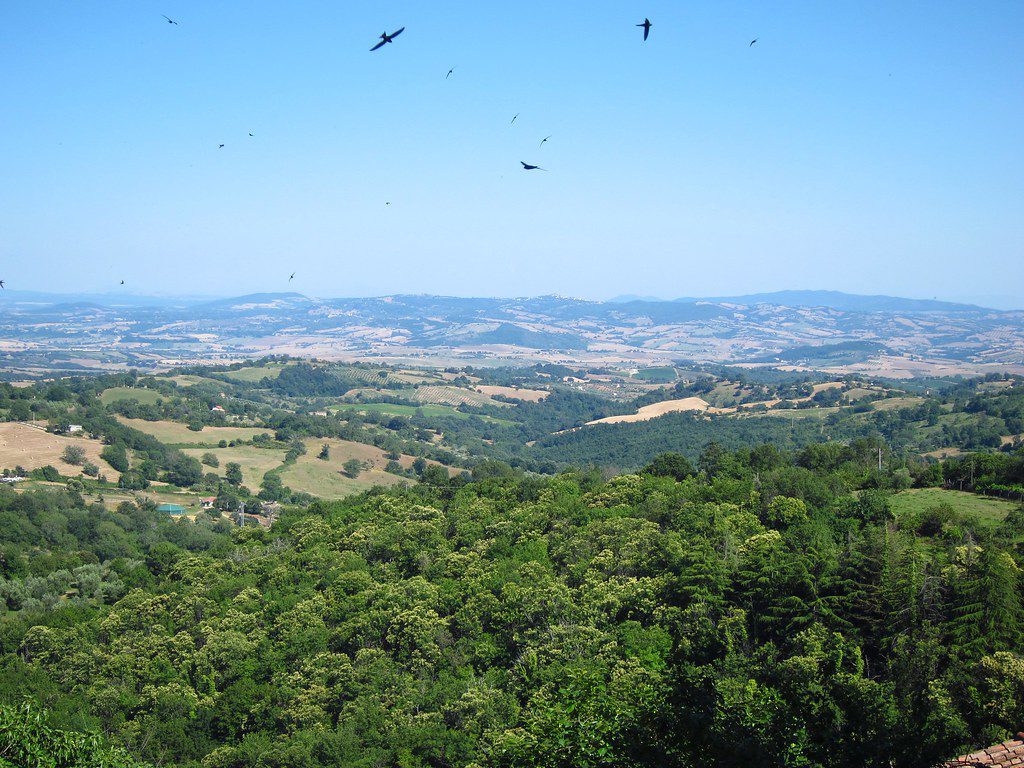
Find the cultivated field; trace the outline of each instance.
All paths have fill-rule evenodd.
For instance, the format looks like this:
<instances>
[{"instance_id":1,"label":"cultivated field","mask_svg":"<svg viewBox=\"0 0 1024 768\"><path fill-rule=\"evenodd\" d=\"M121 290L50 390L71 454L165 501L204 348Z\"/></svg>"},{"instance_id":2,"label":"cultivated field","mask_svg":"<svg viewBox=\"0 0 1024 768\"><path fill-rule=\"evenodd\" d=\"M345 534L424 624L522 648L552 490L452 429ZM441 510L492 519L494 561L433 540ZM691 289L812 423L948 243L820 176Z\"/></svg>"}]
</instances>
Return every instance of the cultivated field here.
<instances>
[{"instance_id":1,"label":"cultivated field","mask_svg":"<svg viewBox=\"0 0 1024 768\"><path fill-rule=\"evenodd\" d=\"M698 411L703 412L709 410L708 402L698 397L689 397L681 399L664 401L641 407L636 414L616 415L588 422L588 425L603 423L629 423L647 421L669 413L688 411Z\"/></svg>"},{"instance_id":2,"label":"cultivated field","mask_svg":"<svg viewBox=\"0 0 1024 768\"><path fill-rule=\"evenodd\" d=\"M467 419L471 416L446 406L426 404L415 406L403 404L385 403L351 403L332 408L332 411L343 413L347 411L355 412L378 413L401 416L413 416L420 413L428 418L450 416Z\"/></svg>"},{"instance_id":3,"label":"cultivated field","mask_svg":"<svg viewBox=\"0 0 1024 768\"><path fill-rule=\"evenodd\" d=\"M893 397L874 401L872 405L875 410L881 411L885 411L916 407L924 403L925 399L921 397L909 396Z\"/></svg>"},{"instance_id":4,"label":"cultivated field","mask_svg":"<svg viewBox=\"0 0 1024 768\"><path fill-rule=\"evenodd\" d=\"M132 400L144 404L154 404L161 399L160 393L150 389L140 388L118 387L114 387L104 390L99 396L100 401L105 405L121 400Z\"/></svg>"},{"instance_id":5,"label":"cultivated field","mask_svg":"<svg viewBox=\"0 0 1024 768\"><path fill-rule=\"evenodd\" d=\"M52 464L64 475L79 475L82 467L66 464L59 458L67 446L76 446L82 448L88 460L97 465L109 480L117 480L120 474L98 456L103 448L102 442L82 437L73 437L50 434L42 430L21 423L9 422L0 424L0 467L13 469L18 465L29 470Z\"/></svg>"},{"instance_id":6,"label":"cultivated field","mask_svg":"<svg viewBox=\"0 0 1024 768\"><path fill-rule=\"evenodd\" d=\"M160 380L175 382L179 387L188 387L203 383L215 384L222 384L216 380L209 378L196 375L184 374L172 376L162 377L156 377Z\"/></svg>"},{"instance_id":7,"label":"cultivated field","mask_svg":"<svg viewBox=\"0 0 1024 768\"><path fill-rule=\"evenodd\" d=\"M436 386L422 386L415 390L414 398L421 402L455 406L464 404L476 407L489 406L510 407L509 404L494 400L482 393L456 387Z\"/></svg>"},{"instance_id":8,"label":"cultivated field","mask_svg":"<svg viewBox=\"0 0 1024 768\"><path fill-rule=\"evenodd\" d=\"M244 367L236 370L226 371L221 374L225 377L232 380L249 383L255 383L265 379L273 379L278 377L285 366L280 364L269 364L264 366Z\"/></svg>"},{"instance_id":9,"label":"cultivated field","mask_svg":"<svg viewBox=\"0 0 1024 768\"><path fill-rule=\"evenodd\" d=\"M163 443L170 445L179 445L198 444L215 446L222 440L230 441L239 439L248 440L259 434L268 433L267 429L243 427L217 427L205 426L201 432L190 431L185 424L167 421L151 421L118 417L119 421L130 427L154 436Z\"/></svg>"},{"instance_id":10,"label":"cultivated field","mask_svg":"<svg viewBox=\"0 0 1024 768\"><path fill-rule=\"evenodd\" d=\"M496 395L500 395L508 398L532 402L538 402L546 398L550 393L545 390L527 389L507 386L489 385L480 385L476 387L477 391L489 397Z\"/></svg>"}]
</instances>

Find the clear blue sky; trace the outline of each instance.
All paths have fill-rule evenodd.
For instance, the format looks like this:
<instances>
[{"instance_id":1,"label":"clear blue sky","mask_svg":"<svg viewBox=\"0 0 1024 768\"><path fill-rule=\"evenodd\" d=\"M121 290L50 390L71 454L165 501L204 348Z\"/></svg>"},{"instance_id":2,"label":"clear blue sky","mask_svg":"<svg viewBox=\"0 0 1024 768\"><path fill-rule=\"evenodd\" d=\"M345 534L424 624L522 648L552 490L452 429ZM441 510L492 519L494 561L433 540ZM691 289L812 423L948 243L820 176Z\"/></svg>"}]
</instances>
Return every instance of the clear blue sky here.
<instances>
[{"instance_id":1,"label":"clear blue sky","mask_svg":"<svg viewBox=\"0 0 1024 768\"><path fill-rule=\"evenodd\" d=\"M102 2L0 3L0 275L12 289L225 295L291 289L319 297L421 292L466 295L564 294L598 299L629 292L669 298L810 287L1023 305L1024 276L1024 2L531 2L205 2L178 0L106 0ZM379 52L368 52L378 35L405 25L405 33ZM647 15L655 25L646 45L636 24ZM520 159L550 169L525 173Z\"/></svg>"}]
</instances>

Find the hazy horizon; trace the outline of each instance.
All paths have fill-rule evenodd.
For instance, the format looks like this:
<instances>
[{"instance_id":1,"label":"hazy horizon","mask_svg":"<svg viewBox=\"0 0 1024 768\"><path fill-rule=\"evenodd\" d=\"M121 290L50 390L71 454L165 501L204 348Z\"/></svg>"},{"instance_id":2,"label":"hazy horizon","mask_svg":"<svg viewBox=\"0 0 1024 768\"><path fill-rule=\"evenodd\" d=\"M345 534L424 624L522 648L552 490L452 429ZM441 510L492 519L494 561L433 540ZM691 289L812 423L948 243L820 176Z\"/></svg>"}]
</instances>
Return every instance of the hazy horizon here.
<instances>
[{"instance_id":1,"label":"hazy horizon","mask_svg":"<svg viewBox=\"0 0 1024 768\"><path fill-rule=\"evenodd\" d=\"M630 9L604 1L579 10L534 2L494 11L466 3L340 7L324 2L250 4L243 13L196 2L143 4L124 1L93 7L8 5L0 10L0 63L6 73L0 135L7 182L0 194L0 261L8 288L65 292L133 291L229 295L287 290L337 296L425 293L473 296L563 294L603 300L624 293L665 297L736 295L790 289L795 281L845 291L1007 306L1023 292L1024 212L1020 34L1024 29L1024 6L1007 2L977 7L871 3L848 8L791 2L767 8L737 4L684 8L664 1ZM381 30L407 29L391 46L368 52ZM655 24L646 44L634 25L646 16ZM539 164L548 171L523 172L520 161Z\"/></svg>"},{"instance_id":2,"label":"hazy horizon","mask_svg":"<svg viewBox=\"0 0 1024 768\"><path fill-rule=\"evenodd\" d=\"M958 299L941 296L894 296L890 294L856 294L825 288L814 288L802 289L786 288L775 291L760 291L750 294L742 294L694 296L661 296L626 294L618 294L607 296L585 296L556 293L551 291L531 294L505 294L494 292L479 295L448 293L369 293L345 295L308 291L286 289L240 293L165 292L93 291L40 291L28 289L11 289L7 292L13 297L38 295L73 298L78 297L92 297L109 299L113 301L131 299L141 300L148 299L200 301L213 301L226 300L253 295L299 295L316 300L338 300L380 298L395 296L434 296L461 299L494 299L501 300L537 298L547 296L558 296L572 300L612 303L630 301L672 302L691 299L695 301L708 301L719 299L739 298L749 295L769 295L787 293L836 293L849 296L871 296L915 300L934 300L942 302L977 305L982 308L1006 311L1024 310L1024 301L1015 296L993 296L987 304L985 297L971 297Z\"/></svg>"}]
</instances>

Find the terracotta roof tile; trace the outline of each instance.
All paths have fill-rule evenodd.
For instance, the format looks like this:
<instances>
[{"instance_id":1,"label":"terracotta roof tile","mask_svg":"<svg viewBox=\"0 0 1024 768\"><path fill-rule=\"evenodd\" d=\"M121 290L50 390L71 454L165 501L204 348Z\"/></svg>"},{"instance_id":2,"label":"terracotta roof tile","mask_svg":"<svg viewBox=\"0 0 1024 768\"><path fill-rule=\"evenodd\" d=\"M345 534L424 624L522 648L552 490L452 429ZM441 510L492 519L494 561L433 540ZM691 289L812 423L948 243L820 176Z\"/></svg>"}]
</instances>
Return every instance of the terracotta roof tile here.
<instances>
[{"instance_id":1,"label":"terracotta roof tile","mask_svg":"<svg viewBox=\"0 0 1024 768\"><path fill-rule=\"evenodd\" d=\"M999 744L954 759L941 764L940 768L1024 768L1024 732L1018 732L1016 737Z\"/></svg>"}]
</instances>

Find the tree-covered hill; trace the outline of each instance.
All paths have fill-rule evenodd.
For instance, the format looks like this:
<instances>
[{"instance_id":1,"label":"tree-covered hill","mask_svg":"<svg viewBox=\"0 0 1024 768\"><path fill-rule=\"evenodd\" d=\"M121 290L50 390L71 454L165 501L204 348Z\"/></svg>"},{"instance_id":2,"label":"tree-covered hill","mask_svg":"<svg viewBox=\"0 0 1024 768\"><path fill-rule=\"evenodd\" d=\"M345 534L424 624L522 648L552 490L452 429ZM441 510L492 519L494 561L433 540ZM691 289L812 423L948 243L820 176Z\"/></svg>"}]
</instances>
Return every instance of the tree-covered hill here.
<instances>
[{"instance_id":1,"label":"tree-covered hill","mask_svg":"<svg viewBox=\"0 0 1024 768\"><path fill-rule=\"evenodd\" d=\"M87 524L72 497L35 495L32 510L12 495L0 497L6 512L23 511L46 536L42 545L1 527L6 605L0 618L0 701L15 704L27 697L53 710L48 727L102 731L106 743L154 764L212 768L243 766L894 766L923 768L969 747L997 742L1024 722L1024 661L1020 573L1021 512L997 524L942 509L893 516L888 496L897 476L873 462L870 447L823 444L789 454L768 445L732 452L711 444L693 465L683 455L663 455L639 473L605 479L597 472L528 477L494 461L479 466L473 480L434 473L418 485L287 510L272 530L235 530L230 541L216 530L175 540L142 509ZM84 599L70 587L45 601L17 602L30 578L45 579L89 560L117 575L120 587ZM1020 483L1024 461L1018 454L985 469L1002 484ZM124 551L109 551L99 542L123 536Z\"/></svg>"}]
</instances>

